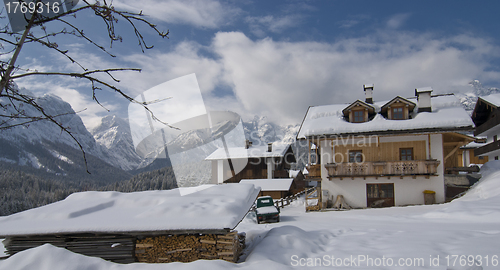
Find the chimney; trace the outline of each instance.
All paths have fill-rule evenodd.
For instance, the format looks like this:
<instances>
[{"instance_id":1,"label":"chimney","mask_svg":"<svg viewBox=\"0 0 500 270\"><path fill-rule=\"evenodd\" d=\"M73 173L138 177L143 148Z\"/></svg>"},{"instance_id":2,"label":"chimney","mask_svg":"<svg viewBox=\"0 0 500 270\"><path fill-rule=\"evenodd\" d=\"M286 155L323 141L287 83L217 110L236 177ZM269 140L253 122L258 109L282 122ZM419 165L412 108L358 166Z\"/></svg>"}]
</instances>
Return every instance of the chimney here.
<instances>
[{"instance_id":1,"label":"chimney","mask_svg":"<svg viewBox=\"0 0 500 270\"><path fill-rule=\"evenodd\" d=\"M250 149L248 148L252 146L252 142L248 140L245 140L245 149Z\"/></svg>"},{"instance_id":2,"label":"chimney","mask_svg":"<svg viewBox=\"0 0 500 270\"><path fill-rule=\"evenodd\" d=\"M415 96L417 97L418 107L418 112L432 112L431 103L431 94L433 90L431 87L425 87L421 88L415 89Z\"/></svg>"},{"instance_id":3,"label":"chimney","mask_svg":"<svg viewBox=\"0 0 500 270\"><path fill-rule=\"evenodd\" d=\"M267 152L272 152L272 143L268 143L268 147Z\"/></svg>"},{"instance_id":4,"label":"chimney","mask_svg":"<svg viewBox=\"0 0 500 270\"><path fill-rule=\"evenodd\" d=\"M365 95L365 102L369 104L373 104L373 91L374 85L372 84L366 84L362 87L364 87Z\"/></svg>"}]
</instances>

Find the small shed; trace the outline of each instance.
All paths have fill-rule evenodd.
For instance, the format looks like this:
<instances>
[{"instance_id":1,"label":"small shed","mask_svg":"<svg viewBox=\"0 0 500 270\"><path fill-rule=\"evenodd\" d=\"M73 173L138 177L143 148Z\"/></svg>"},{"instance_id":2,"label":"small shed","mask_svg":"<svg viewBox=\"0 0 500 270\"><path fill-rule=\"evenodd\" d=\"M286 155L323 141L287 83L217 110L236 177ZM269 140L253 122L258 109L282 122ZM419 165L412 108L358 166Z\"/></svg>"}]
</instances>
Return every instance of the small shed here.
<instances>
[{"instance_id":1,"label":"small shed","mask_svg":"<svg viewBox=\"0 0 500 270\"><path fill-rule=\"evenodd\" d=\"M283 178L281 179L244 179L239 183L248 184L252 184L261 189L259 196L270 196L274 199L279 199L284 198L292 194L292 186L294 182L294 178Z\"/></svg>"},{"instance_id":2,"label":"small shed","mask_svg":"<svg viewBox=\"0 0 500 270\"><path fill-rule=\"evenodd\" d=\"M251 184L228 184L226 185L207 185L169 190L127 193L113 192L86 192L74 193L62 201L0 218L0 238L5 238L4 243L9 255L47 243L89 256L94 256L119 263L142 262L167 262L178 261L187 262L199 259L223 259L235 262L240 254L244 240L234 229L246 215L258 196L260 189Z\"/></svg>"}]
</instances>

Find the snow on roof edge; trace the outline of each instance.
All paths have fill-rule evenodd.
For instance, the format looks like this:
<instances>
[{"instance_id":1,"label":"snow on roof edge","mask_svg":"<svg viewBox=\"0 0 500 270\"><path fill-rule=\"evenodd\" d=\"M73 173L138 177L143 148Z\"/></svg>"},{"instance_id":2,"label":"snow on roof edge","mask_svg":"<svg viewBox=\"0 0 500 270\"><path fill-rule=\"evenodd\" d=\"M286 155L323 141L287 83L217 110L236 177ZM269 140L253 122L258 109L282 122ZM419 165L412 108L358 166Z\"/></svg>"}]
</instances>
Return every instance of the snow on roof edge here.
<instances>
[{"instance_id":1,"label":"snow on roof edge","mask_svg":"<svg viewBox=\"0 0 500 270\"><path fill-rule=\"evenodd\" d=\"M41 207L28 210L0 218L0 238L19 235L35 235L85 233L138 233L149 232L224 231L228 229L233 229L241 222L259 194L261 188L248 184L226 184L222 185L212 185L208 188L203 189L198 188L196 192L181 194L178 189L157 191L148 191L127 193L113 192L98 192L94 191L74 193L64 200Z\"/></svg>"}]
</instances>

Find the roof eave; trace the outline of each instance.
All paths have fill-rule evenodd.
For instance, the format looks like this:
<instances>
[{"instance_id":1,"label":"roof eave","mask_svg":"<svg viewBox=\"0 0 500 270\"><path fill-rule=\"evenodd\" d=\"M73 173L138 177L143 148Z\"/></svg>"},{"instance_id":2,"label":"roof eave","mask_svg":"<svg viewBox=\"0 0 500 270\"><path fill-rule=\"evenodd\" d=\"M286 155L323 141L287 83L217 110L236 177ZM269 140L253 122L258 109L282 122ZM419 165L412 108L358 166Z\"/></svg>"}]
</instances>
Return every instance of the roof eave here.
<instances>
[{"instance_id":1,"label":"roof eave","mask_svg":"<svg viewBox=\"0 0 500 270\"><path fill-rule=\"evenodd\" d=\"M358 136L381 135L391 135L410 134L431 133L454 132L467 131L471 131L475 128L471 125L471 126L456 127L444 128L423 128L417 129L395 130L368 131L364 132L354 132L338 133L315 135L310 135L298 139L311 139L320 137L325 138L332 138L354 136Z\"/></svg>"}]
</instances>

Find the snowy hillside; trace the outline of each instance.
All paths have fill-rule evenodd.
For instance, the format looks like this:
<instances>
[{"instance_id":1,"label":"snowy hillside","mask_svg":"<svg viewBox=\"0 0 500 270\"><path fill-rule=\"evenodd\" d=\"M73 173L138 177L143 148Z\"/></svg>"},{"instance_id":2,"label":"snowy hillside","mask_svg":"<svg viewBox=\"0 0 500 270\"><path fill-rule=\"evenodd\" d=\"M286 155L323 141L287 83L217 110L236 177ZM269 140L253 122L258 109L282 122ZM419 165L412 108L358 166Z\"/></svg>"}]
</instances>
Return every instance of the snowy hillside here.
<instances>
[{"instance_id":1,"label":"snowy hillside","mask_svg":"<svg viewBox=\"0 0 500 270\"><path fill-rule=\"evenodd\" d=\"M35 98L36 103L45 109L46 113L50 115L56 115L65 114L54 118L74 134L73 135L80 143L86 152L95 155L101 155L100 150L97 146L93 137L87 130L80 117L75 112L68 103L57 96L51 94L47 94L41 97ZM59 127L47 121L38 121L29 124L29 126L21 126L1 131L0 138L17 144L30 143L39 143L46 141L65 144L79 150L78 146L75 142L67 133L61 131ZM14 104L24 110L26 115L37 116L42 115L36 110L29 106L24 106L17 103ZM9 114L15 113L15 109L10 105L4 113ZM7 104L10 102L4 99L0 99L1 104ZM21 123L23 120L13 120L10 124Z\"/></svg>"},{"instance_id":2,"label":"snowy hillside","mask_svg":"<svg viewBox=\"0 0 500 270\"><path fill-rule=\"evenodd\" d=\"M67 178L77 182L83 178L91 180L85 169L85 164L81 150L73 138L63 131L56 125L51 122L42 120L25 125L20 125L0 132L0 168L10 168L27 172L50 177ZM67 102L54 95L48 94L41 97L35 98L36 103L45 108L45 112L50 115L60 115L54 118L69 130L82 146L86 153L89 169L93 174L91 178L97 181L114 181L123 180L129 177L127 173L106 163L110 158L86 128L81 119ZM24 106L14 102L15 106L24 111L25 115L40 116L40 112L29 106ZM10 115L17 112L13 107L5 104L10 104L8 100L0 99L0 103L6 105L2 111L2 115ZM10 121L11 125L22 123L20 119Z\"/></svg>"},{"instance_id":3,"label":"snowy hillside","mask_svg":"<svg viewBox=\"0 0 500 270\"><path fill-rule=\"evenodd\" d=\"M295 201L293 205L282 210L280 223L266 224L257 224L254 215L250 213L236 229L240 232L245 232L247 237L247 245L240 263L236 264L224 261L198 261L191 263L150 264L139 263L124 265L108 262L101 259L74 254L66 250L47 245L19 253L10 258L0 262L0 270L27 269L49 270L132 269L150 270L165 269L309 269L330 269L334 267L341 269L498 269L500 263L498 249L500 236L500 161L489 163L482 168L484 176L466 195L447 204L422 206L397 207L377 209L305 213L303 201Z\"/></svg>"}]
</instances>

